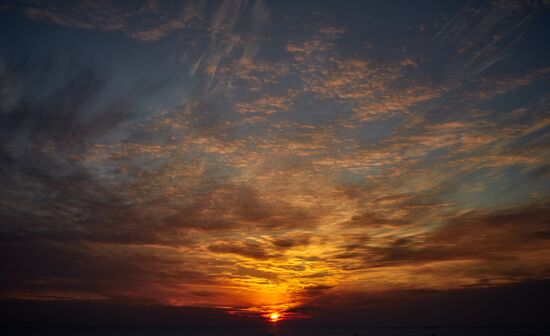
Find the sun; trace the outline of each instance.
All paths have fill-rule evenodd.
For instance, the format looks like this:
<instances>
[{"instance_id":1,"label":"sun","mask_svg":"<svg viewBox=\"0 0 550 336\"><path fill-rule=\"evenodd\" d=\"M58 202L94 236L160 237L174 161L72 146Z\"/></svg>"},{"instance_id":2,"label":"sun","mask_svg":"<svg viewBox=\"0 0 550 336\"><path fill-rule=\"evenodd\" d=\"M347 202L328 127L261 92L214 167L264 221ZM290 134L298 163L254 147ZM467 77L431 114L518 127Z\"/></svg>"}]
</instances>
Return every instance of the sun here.
<instances>
[{"instance_id":1,"label":"sun","mask_svg":"<svg viewBox=\"0 0 550 336\"><path fill-rule=\"evenodd\" d=\"M280 314L276 312L274 312L270 314L269 317L272 322L275 322L279 320L280 316Z\"/></svg>"}]
</instances>

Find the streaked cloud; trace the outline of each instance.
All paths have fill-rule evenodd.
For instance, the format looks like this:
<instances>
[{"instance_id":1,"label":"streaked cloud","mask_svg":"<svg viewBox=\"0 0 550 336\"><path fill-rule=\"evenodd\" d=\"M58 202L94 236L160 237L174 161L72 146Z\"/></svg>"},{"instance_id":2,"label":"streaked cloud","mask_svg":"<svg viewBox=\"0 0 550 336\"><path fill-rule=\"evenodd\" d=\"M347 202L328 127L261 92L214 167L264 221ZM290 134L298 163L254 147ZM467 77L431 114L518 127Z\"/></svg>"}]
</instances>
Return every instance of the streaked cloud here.
<instances>
[{"instance_id":1,"label":"streaked cloud","mask_svg":"<svg viewBox=\"0 0 550 336\"><path fill-rule=\"evenodd\" d=\"M542 2L507 2L458 5L434 4L434 12L410 21L394 19L393 25L355 20L319 5L317 10L290 11L286 2L230 1L147 2L132 4L82 1L70 7L58 2L18 2L1 13L43 30L46 45L65 33L86 36L72 60L36 51L35 41L24 41L31 53L23 58L15 47L0 58L0 217L2 253L14 257L2 262L1 295L5 298L52 300L127 300L185 306L220 307L236 315L263 314L274 309L302 318L322 303L355 304L351 296L389 296L410 291L458 291L472 287L506 286L548 277L549 250L548 151L549 118L547 50L540 46L541 37L535 34L549 6ZM105 48L90 53L91 34L102 34L97 45Z\"/></svg>"}]
</instances>

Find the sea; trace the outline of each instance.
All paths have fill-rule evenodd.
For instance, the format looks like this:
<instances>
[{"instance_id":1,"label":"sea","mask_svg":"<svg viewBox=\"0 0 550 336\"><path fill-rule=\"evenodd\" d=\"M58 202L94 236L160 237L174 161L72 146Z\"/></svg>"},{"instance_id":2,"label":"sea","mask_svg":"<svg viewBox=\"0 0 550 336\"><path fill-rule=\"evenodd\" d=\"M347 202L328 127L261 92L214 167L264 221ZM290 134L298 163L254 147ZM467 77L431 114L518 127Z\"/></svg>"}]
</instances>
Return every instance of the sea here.
<instances>
[{"instance_id":1,"label":"sea","mask_svg":"<svg viewBox=\"0 0 550 336\"><path fill-rule=\"evenodd\" d=\"M35 336L550 336L550 329L510 328L379 328L357 329L349 328L345 329L327 328L283 328L272 326L264 329L249 329L223 328L201 329L175 328L89 328L37 329L0 329L0 335Z\"/></svg>"}]
</instances>

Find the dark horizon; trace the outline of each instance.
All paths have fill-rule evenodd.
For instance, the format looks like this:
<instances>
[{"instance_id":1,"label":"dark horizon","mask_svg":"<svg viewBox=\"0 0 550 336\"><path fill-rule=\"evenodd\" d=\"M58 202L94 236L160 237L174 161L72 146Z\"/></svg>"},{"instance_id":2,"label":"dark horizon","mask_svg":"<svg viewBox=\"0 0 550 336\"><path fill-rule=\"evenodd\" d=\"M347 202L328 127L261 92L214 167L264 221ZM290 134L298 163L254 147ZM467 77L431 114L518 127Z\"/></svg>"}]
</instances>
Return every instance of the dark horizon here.
<instances>
[{"instance_id":1,"label":"dark horizon","mask_svg":"<svg viewBox=\"0 0 550 336\"><path fill-rule=\"evenodd\" d=\"M548 327L550 264L550 8L549 0L456 1L206 0L72 1L0 0L0 255L0 302L3 327L56 326L213 326L293 328L375 326L506 327L511 328Z\"/></svg>"},{"instance_id":2,"label":"dark horizon","mask_svg":"<svg viewBox=\"0 0 550 336\"><path fill-rule=\"evenodd\" d=\"M550 328L550 322L547 317L547 313L550 308L550 280L485 288L472 288L450 291L421 291L405 292L392 297L376 298L377 304L370 308L355 306L349 303L332 307L321 304L309 307L303 307L294 311L303 314L308 314L311 318L280 321L276 323L281 327L294 329L313 328L512 328ZM259 317L228 315L224 309L200 307L180 307L120 301L61 301L3 300L1 314L4 318L4 328L140 328L263 328L273 323Z\"/></svg>"}]
</instances>

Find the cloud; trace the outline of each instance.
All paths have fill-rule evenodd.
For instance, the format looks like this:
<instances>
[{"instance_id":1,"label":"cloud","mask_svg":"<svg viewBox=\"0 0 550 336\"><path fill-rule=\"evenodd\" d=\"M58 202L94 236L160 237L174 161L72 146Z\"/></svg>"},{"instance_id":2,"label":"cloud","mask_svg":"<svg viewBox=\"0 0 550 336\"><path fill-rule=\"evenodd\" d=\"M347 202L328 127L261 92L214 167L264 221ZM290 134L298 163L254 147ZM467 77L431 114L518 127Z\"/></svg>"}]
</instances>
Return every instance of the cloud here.
<instances>
[{"instance_id":1,"label":"cloud","mask_svg":"<svg viewBox=\"0 0 550 336\"><path fill-rule=\"evenodd\" d=\"M465 326L463 327L482 326L487 324L503 326L545 325L544 319L541 314L540 305L544 305L545 297L536 298L528 293L546 293L547 281L531 281L526 283L486 288L468 288L448 291L404 290L390 293L370 292L335 292L331 291L322 296L314 298L307 304L294 310L312 317L308 320L297 320L292 326L301 326L314 325L327 327L344 325L352 327L379 327L380 325L424 327L437 322L442 325ZM473 306L481 309L472 311Z\"/></svg>"},{"instance_id":2,"label":"cloud","mask_svg":"<svg viewBox=\"0 0 550 336\"><path fill-rule=\"evenodd\" d=\"M152 12L162 13L162 15L170 15L166 18L158 18L152 21L154 22L153 26L148 28L140 27L137 29L130 29L129 36L137 40L144 42L152 42L163 38L174 32L192 29L193 25L199 24L203 20L205 15L204 10L206 3L205 1L188 1L182 7L168 10L168 8L157 8L158 4L152 8ZM168 7L166 3L163 7Z\"/></svg>"},{"instance_id":3,"label":"cloud","mask_svg":"<svg viewBox=\"0 0 550 336\"><path fill-rule=\"evenodd\" d=\"M149 10L147 2L144 2L136 7L132 8L114 4L108 1L84 1L70 7L65 6L60 2L34 3L24 8L24 15L32 19L42 20L70 28L85 29L90 29L106 31L111 31L125 29L128 25L128 20L134 16Z\"/></svg>"},{"instance_id":4,"label":"cloud","mask_svg":"<svg viewBox=\"0 0 550 336\"><path fill-rule=\"evenodd\" d=\"M121 298L136 299L141 298L150 302L166 302L169 292L176 293L181 286L196 284L213 284L212 280L200 270L187 270L181 264L177 251L156 247L150 247L149 253L145 253L143 247L120 249L116 245L86 244L76 242L60 243L35 240L31 242L2 243L1 247L2 251L13 255L15 259L5 260L1 265L6 272L2 279L2 283L11 290L2 292L3 297L20 298L47 298L55 293L59 297L64 296L68 299L76 299L83 295L88 295L92 299Z\"/></svg>"},{"instance_id":5,"label":"cloud","mask_svg":"<svg viewBox=\"0 0 550 336\"><path fill-rule=\"evenodd\" d=\"M236 243L231 243L217 244L208 247L212 252L219 253L230 253L238 255L245 257L257 259L266 259L274 257L270 255L260 246L262 245L255 243L244 243L238 242Z\"/></svg>"},{"instance_id":6,"label":"cloud","mask_svg":"<svg viewBox=\"0 0 550 336\"><path fill-rule=\"evenodd\" d=\"M473 212L447 217L441 226L432 230L395 236L370 237L368 241L358 244L350 243L342 246L334 258L341 259L348 263L354 260L362 260L361 272L365 275L371 272L383 277L389 276L395 280L402 276L402 281L407 282L409 272L417 272L420 268L425 276L422 286L438 288L443 284L438 281L440 276L452 277L453 281L464 286L477 283L494 284L525 281L547 273L547 269L536 261L549 257L543 252L548 246L546 232L549 213L547 203L536 206L480 212ZM372 281L377 282L376 277L371 278L367 276L364 281ZM523 264L521 271L512 265ZM469 267L456 268L454 264L459 265L463 264ZM413 280L409 285L416 286Z\"/></svg>"},{"instance_id":7,"label":"cloud","mask_svg":"<svg viewBox=\"0 0 550 336\"><path fill-rule=\"evenodd\" d=\"M426 13L423 29L417 29L417 21L367 20L347 22L337 8L328 16L324 10L302 17L296 13L312 9L307 4L286 15L288 4L272 4L261 1L191 1L182 4L152 1L130 6L100 2L81 2L68 9L57 3L28 3L20 9L29 18L70 28L126 33L147 59L105 71L98 60L109 56L100 47L87 66L14 55L0 64L0 217L2 253L15 258L3 262L2 296L8 298L52 300L136 300L142 303L226 307L231 313L253 316L275 310L307 314L320 311L317 305L330 304L367 309L397 297L476 287L502 286L548 277L548 193L544 178L548 173L548 105L544 90L548 69L528 44L522 45L537 59L526 63L515 51L531 22L537 19L530 4L491 4L463 8L454 19L446 17L452 6L437 6ZM392 30L395 22L400 38L382 44L379 31ZM178 80L163 79L157 67L162 61ZM445 25L436 37L432 33Z\"/></svg>"},{"instance_id":8,"label":"cloud","mask_svg":"<svg viewBox=\"0 0 550 336\"><path fill-rule=\"evenodd\" d=\"M478 6L470 4L465 4L455 17L448 22L437 35L438 46L444 44L457 51L449 61L455 69L450 71L456 71L459 64L459 71L455 72L457 76L472 77L482 73L505 59L510 55L510 51L521 39L530 21L534 19L537 5L533 3L512 2L493 3L488 6Z\"/></svg>"}]
</instances>

